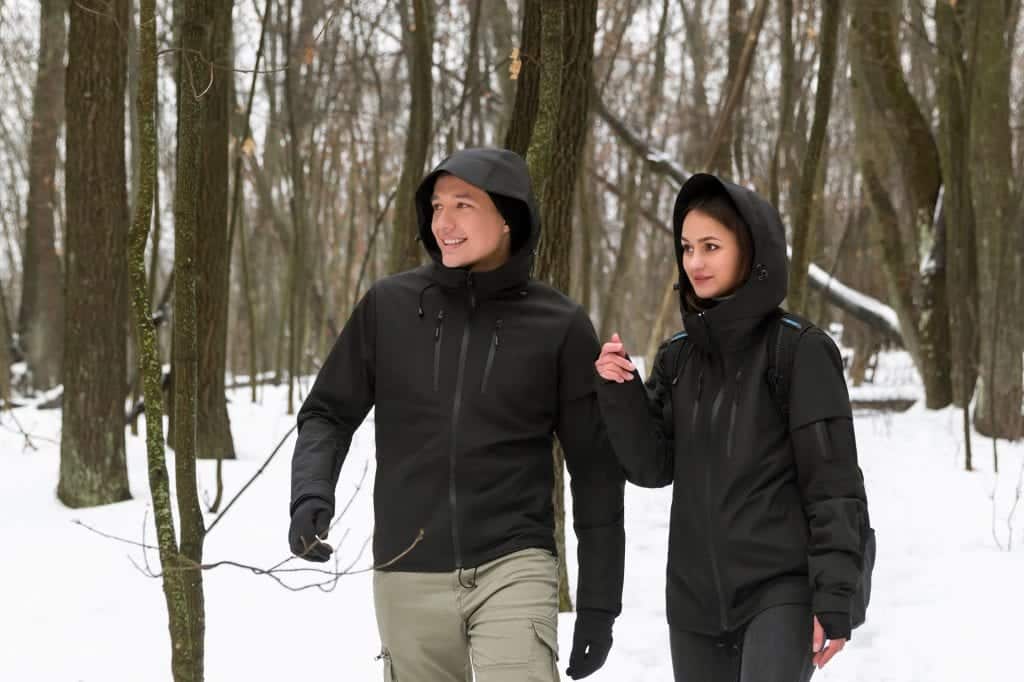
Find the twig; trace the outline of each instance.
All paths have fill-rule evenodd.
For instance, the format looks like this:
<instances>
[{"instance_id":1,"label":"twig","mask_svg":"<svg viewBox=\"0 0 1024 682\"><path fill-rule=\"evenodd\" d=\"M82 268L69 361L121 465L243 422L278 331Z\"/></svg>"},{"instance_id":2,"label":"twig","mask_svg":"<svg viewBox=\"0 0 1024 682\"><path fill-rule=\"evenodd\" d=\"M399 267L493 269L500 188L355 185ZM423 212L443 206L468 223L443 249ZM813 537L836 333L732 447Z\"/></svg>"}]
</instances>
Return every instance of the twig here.
<instances>
[{"instance_id":1,"label":"twig","mask_svg":"<svg viewBox=\"0 0 1024 682\"><path fill-rule=\"evenodd\" d=\"M352 570L353 562L344 570L331 570L312 567L280 568L286 562L281 562L269 569L262 568L230 560L226 560L205 564L200 564L181 554L177 557L185 566L166 567L160 573L152 571L146 558L145 550L158 548L148 544L123 538L106 533L76 519L72 522L105 538L142 548L146 568L141 567L131 556L128 557L135 568L148 577L160 578L169 572L179 572L199 570L210 570L223 566L239 568L257 575L264 575L271 578L281 586L290 591L297 592L316 587L324 591L333 590L340 578L347 575L354 575L387 568L408 555L422 540L425 533L422 527L408 547L389 561L361 569ZM284 574L298 574L311 573L330 577L323 581L297 586L288 585L280 576ZM339 560L336 555L335 566L339 566ZM358 554L361 555L368 539Z\"/></svg>"},{"instance_id":2,"label":"twig","mask_svg":"<svg viewBox=\"0 0 1024 682\"><path fill-rule=\"evenodd\" d=\"M31 440L32 436L22 427L15 414L14 410L7 410L7 412L25 440L25 445L22 450L30 448L34 451L38 451L38 447ZM53 443L59 444L59 441L42 436L37 436L34 437ZM8 430L13 432L12 428Z\"/></svg>"},{"instance_id":3,"label":"twig","mask_svg":"<svg viewBox=\"0 0 1024 682\"><path fill-rule=\"evenodd\" d=\"M229 502L222 511L212 522L206 530L206 537L211 532L239 498L248 488L263 472L291 435L296 429L298 425L293 425L289 430L282 438L254 475L249 479Z\"/></svg>"},{"instance_id":4,"label":"twig","mask_svg":"<svg viewBox=\"0 0 1024 682\"><path fill-rule=\"evenodd\" d=\"M1020 470L1014 496L1014 501L1010 509L1007 520L1008 536L1007 551L1011 551L1013 542L1013 521L1024 490L1024 459L1022 459Z\"/></svg>"}]
</instances>

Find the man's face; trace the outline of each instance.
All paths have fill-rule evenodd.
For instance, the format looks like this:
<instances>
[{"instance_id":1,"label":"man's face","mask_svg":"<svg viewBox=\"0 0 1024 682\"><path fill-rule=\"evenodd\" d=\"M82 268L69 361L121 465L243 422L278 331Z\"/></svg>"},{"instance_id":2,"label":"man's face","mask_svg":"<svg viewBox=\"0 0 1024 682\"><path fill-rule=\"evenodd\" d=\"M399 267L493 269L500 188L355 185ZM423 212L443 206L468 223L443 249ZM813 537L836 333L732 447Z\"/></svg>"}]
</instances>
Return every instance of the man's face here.
<instances>
[{"instance_id":1,"label":"man's face","mask_svg":"<svg viewBox=\"0 0 1024 682\"><path fill-rule=\"evenodd\" d=\"M443 264L450 268L468 268L473 271L488 271L498 268L508 260L510 253L510 229L486 192L454 175L444 174L436 180L431 200L432 212L431 228L441 252Z\"/></svg>"}]
</instances>

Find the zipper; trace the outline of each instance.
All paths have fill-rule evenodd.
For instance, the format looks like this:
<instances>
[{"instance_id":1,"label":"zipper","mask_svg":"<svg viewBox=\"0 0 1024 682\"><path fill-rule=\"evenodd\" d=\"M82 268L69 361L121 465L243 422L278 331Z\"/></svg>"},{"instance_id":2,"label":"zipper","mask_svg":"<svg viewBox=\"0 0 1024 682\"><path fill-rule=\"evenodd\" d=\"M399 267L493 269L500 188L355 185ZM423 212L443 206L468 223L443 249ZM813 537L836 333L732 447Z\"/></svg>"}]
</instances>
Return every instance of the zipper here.
<instances>
[{"instance_id":1,"label":"zipper","mask_svg":"<svg viewBox=\"0 0 1024 682\"><path fill-rule=\"evenodd\" d=\"M440 354L443 328L444 314L444 310L438 312L434 334L434 354L433 377L433 389L436 393L439 389Z\"/></svg>"},{"instance_id":2,"label":"zipper","mask_svg":"<svg viewBox=\"0 0 1024 682\"><path fill-rule=\"evenodd\" d=\"M712 474L715 462L714 458L709 458L705 470L707 520L706 531L707 542L714 584L718 600L721 631L728 631L728 619L719 569L713 531L715 518L713 502L713 487ZM699 408L703 379L703 366L698 376L698 387L693 416L693 426L691 438L697 440L697 432ZM709 342L712 340L712 330L703 312L698 315L706 330ZM720 390L713 406L712 423L719 407L722 394Z\"/></svg>"},{"instance_id":3,"label":"zipper","mask_svg":"<svg viewBox=\"0 0 1024 682\"><path fill-rule=\"evenodd\" d=\"M737 371L736 378L735 394L731 409L727 435L727 444L726 453L727 459L731 458L733 453L735 425L737 414L738 405L740 398L740 393L742 374L742 367Z\"/></svg>"},{"instance_id":4,"label":"zipper","mask_svg":"<svg viewBox=\"0 0 1024 682\"><path fill-rule=\"evenodd\" d=\"M498 319L494 329L492 342L489 349L485 365L481 387L481 393L486 392L489 376L492 368L495 355L500 343L499 334L503 323L502 319Z\"/></svg>"},{"instance_id":5,"label":"zipper","mask_svg":"<svg viewBox=\"0 0 1024 682\"><path fill-rule=\"evenodd\" d=\"M458 509L456 489L456 459L458 444L458 421L461 408L466 359L470 338L472 316L476 306L476 298L473 289L473 282L472 273L467 273L467 284L469 307L462 336L459 354L451 419L451 444L449 456L450 473L449 484L449 499L452 521L452 535L455 569L462 569L461 547L458 526Z\"/></svg>"},{"instance_id":6,"label":"zipper","mask_svg":"<svg viewBox=\"0 0 1024 682\"><path fill-rule=\"evenodd\" d=\"M691 439L696 439L697 435L698 419L699 411L703 380L703 367L700 367L698 373L697 390L692 413L691 430Z\"/></svg>"}]
</instances>

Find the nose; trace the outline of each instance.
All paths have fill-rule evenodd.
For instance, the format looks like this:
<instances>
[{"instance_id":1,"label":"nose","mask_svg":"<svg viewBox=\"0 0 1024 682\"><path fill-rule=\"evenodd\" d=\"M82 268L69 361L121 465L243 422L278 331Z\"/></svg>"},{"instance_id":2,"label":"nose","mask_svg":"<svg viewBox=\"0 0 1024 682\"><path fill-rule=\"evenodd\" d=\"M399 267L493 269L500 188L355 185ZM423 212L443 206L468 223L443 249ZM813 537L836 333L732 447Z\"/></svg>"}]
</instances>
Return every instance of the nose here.
<instances>
[{"instance_id":1,"label":"nose","mask_svg":"<svg viewBox=\"0 0 1024 682\"><path fill-rule=\"evenodd\" d=\"M438 232L452 228L452 222L450 218L450 213L446 212L444 207L440 207L433 213L432 220L433 229Z\"/></svg>"}]
</instances>

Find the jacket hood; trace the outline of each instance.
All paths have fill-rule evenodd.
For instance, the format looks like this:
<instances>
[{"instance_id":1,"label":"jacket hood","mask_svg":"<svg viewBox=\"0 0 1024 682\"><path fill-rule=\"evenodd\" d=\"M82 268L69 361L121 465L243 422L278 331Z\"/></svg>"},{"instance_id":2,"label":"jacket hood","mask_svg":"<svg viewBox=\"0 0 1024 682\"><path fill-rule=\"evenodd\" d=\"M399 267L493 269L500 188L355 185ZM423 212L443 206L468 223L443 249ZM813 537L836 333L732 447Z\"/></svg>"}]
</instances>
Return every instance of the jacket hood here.
<instances>
[{"instance_id":1,"label":"jacket hood","mask_svg":"<svg viewBox=\"0 0 1024 682\"><path fill-rule=\"evenodd\" d=\"M683 324L691 340L707 351L717 347L725 349L742 346L751 336L750 332L779 307L786 295L788 283L785 231L780 215L774 206L753 191L705 173L690 176L679 192L675 202L672 221L678 274L679 302ZM694 292L682 265L681 226L691 204L697 199L722 194L728 197L748 227L753 247L750 272L746 280L734 294L703 313L688 312L685 303L687 294Z\"/></svg>"},{"instance_id":2,"label":"jacket hood","mask_svg":"<svg viewBox=\"0 0 1024 682\"><path fill-rule=\"evenodd\" d=\"M442 286L458 286L467 280L468 270L461 268L448 268L443 265L442 257L431 227L431 198L436 180L444 173L449 173L491 194L497 194L522 203L526 209L520 213L529 216L528 225L516 225L513 229L527 229L528 233L506 263L494 271L472 273L476 289L493 292L528 281L535 250L540 237L540 213L532 188L527 166L523 158L513 151L497 148L472 148L456 152L442 161L423 179L416 192L415 199L420 240L432 260L431 275Z\"/></svg>"}]
</instances>

